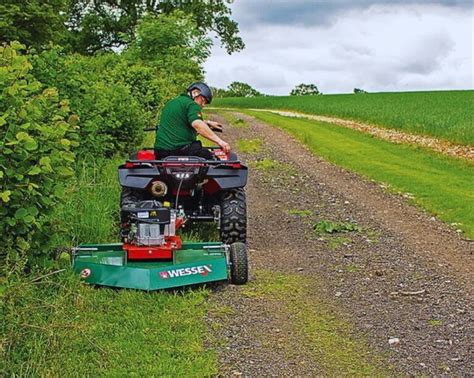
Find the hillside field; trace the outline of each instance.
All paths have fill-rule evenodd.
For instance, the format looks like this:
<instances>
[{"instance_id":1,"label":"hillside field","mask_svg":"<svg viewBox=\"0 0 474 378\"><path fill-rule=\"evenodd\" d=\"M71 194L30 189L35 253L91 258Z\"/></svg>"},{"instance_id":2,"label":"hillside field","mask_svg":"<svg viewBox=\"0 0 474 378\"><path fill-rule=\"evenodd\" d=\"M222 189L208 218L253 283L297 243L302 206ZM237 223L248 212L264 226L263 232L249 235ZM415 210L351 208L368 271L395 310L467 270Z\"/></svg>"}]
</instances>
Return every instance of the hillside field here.
<instances>
[{"instance_id":1,"label":"hillside field","mask_svg":"<svg viewBox=\"0 0 474 378\"><path fill-rule=\"evenodd\" d=\"M397 129L411 133L428 135L465 145L474 145L474 90L467 91L442 91L385 93L349 94L313 96L269 96L245 98L219 98L212 104L218 107L275 109L338 117L365 122L385 127Z\"/></svg>"}]
</instances>

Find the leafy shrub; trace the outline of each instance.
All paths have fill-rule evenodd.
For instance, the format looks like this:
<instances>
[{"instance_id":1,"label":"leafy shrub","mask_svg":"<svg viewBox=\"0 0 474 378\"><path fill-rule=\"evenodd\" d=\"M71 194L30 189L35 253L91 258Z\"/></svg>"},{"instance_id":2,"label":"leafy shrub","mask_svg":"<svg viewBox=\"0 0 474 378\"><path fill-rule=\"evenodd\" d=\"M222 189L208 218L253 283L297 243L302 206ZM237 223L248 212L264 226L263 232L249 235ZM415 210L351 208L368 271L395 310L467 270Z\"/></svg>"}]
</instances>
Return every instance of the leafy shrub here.
<instances>
[{"instance_id":1,"label":"leafy shrub","mask_svg":"<svg viewBox=\"0 0 474 378\"><path fill-rule=\"evenodd\" d=\"M0 46L0 231L2 237L2 254L4 258L7 254L14 262L17 258L27 256L32 257L42 255L51 235L51 222L48 217L56 203L63 198L65 185L74 172L71 168L75 158L73 148L78 145L75 122L76 117L70 116L69 101L60 99L56 88L46 88L30 74L32 67L26 56L19 55L17 51L25 47L17 43Z\"/></svg>"},{"instance_id":2,"label":"leafy shrub","mask_svg":"<svg viewBox=\"0 0 474 378\"><path fill-rule=\"evenodd\" d=\"M146 115L138 99L133 96L128 85L115 79L112 72L120 60L115 54L106 54L95 57L87 57L76 54L72 55L66 55L62 53L60 48L53 48L33 57L35 75L43 82L58 88L60 95L71 100L71 107L79 118L80 145L77 152L81 157L91 155L97 158L134 150L143 138L143 129L146 123Z\"/></svg>"},{"instance_id":3,"label":"leafy shrub","mask_svg":"<svg viewBox=\"0 0 474 378\"><path fill-rule=\"evenodd\" d=\"M112 74L114 79L119 82L123 83L128 86L133 96L141 105L145 121L148 127L154 125L158 122L159 111L167 101L175 95L178 90L175 86L170 85L165 75L160 75L158 70L154 67L147 66L143 64L137 64L124 60L114 68Z\"/></svg>"}]
</instances>

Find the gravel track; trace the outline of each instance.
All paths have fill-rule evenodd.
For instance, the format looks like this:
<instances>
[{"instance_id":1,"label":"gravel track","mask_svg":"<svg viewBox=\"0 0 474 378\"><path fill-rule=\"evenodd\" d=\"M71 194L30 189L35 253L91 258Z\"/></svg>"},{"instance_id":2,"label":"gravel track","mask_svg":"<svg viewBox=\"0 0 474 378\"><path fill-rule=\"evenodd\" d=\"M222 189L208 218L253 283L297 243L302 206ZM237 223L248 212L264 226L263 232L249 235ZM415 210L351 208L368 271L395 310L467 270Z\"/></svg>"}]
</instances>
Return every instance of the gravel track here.
<instances>
[{"instance_id":1,"label":"gravel track","mask_svg":"<svg viewBox=\"0 0 474 378\"><path fill-rule=\"evenodd\" d=\"M328 163L315 156L290 136L249 116L238 114L249 127L226 128L225 138L234 146L239 138L263 140L263 149L256 154L238 154L248 164L266 158L278 161L290 170L263 171L251 168L247 192L248 197L250 265L252 272L264 269L305 275L317 281L318 290L314 292L315 301L324 301L337 306L340 316L348 320L379 354L384 356L397 373L408 375L446 375L467 376L474 375L473 317L474 243L465 240L451 228L430 215L411 205L401 196L388 193L379 185ZM223 327L217 327L216 336L226 342L219 349L222 375L273 376L331 374L320 367L311 357L307 348L299 343L290 320L278 305L242 295L242 289L231 285L219 288L212 299L219 305L229 307L233 313L224 319L210 317L210 322L222 323ZM356 222L363 230L344 235L345 239L313 233L311 225L324 219ZM312 216L289 215L289 210L311 210Z\"/></svg>"}]
</instances>

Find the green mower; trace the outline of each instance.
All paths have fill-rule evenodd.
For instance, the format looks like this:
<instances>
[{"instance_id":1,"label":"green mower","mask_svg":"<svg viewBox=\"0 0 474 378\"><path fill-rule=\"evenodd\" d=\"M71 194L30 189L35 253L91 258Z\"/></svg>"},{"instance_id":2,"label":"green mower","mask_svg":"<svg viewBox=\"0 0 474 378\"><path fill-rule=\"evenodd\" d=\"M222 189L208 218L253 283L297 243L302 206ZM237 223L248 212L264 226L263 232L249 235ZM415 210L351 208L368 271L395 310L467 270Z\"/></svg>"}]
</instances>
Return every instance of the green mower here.
<instances>
[{"instance_id":1,"label":"green mower","mask_svg":"<svg viewBox=\"0 0 474 378\"><path fill-rule=\"evenodd\" d=\"M150 291L212 282L227 281L236 284L245 284L248 279L248 269L246 240L246 210L244 186L247 180L247 168L239 162L234 154L226 154L218 148L209 148L215 154L215 161L191 156L172 156L156 161L152 148L140 151L118 169L122 188L120 229L122 242L111 244L83 244L72 250L72 267L86 283L96 285L145 290ZM186 224L194 222L213 222L220 231L221 242L199 242L182 241L177 232Z\"/></svg>"}]
</instances>

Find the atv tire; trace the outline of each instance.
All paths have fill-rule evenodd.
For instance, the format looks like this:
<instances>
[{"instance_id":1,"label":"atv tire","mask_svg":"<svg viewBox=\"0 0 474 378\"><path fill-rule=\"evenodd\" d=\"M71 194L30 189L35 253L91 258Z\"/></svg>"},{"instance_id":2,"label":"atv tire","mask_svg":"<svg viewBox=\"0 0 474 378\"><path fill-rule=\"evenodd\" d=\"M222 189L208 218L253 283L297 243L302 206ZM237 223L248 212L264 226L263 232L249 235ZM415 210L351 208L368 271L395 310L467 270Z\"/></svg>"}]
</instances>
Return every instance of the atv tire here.
<instances>
[{"instance_id":1,"label":"atv tire","mask_svg":"<svg viewBox=\"0 0 474 378\"><path fill-rule=\"evenodd\" d=\"M221 216L220 233L221 241L226 244L231 244L235 242L239 242L246 243L246 225L247 221L246 206L246 198L244 188L237 188L225 192L222 196L220 204L221 208Z\"/></svg>"},{"instance_id":2,"label":"atv tire","mask_svg":"<svg viewBox=\"0 0 474 378\"><path fill-rule=\"evenodd\" d=\"M230 271L231 275L230 280L231 284L240 285L247 283L248 279L248 268L247 249L245 244L241 242L237 242L230 245Z\"/></svg>"}]
</instances>

